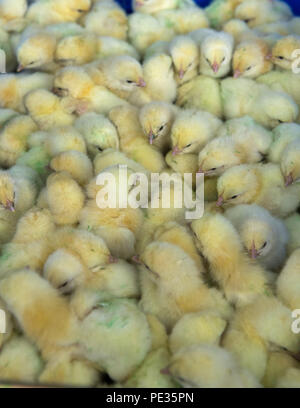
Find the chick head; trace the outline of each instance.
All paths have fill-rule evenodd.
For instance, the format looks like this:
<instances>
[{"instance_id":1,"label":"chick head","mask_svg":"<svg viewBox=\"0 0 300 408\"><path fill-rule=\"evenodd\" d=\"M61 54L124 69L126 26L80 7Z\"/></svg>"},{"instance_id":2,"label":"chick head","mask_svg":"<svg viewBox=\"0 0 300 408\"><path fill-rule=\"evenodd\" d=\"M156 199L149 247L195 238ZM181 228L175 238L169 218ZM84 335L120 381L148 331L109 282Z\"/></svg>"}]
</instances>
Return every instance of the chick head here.
<instances>
[{"instance_id":1,"label":"chick head","mask_svg":"<svg viewBox=\"0 0 300 408\"><path fill-rule=\"evenodd\" d=\"M266 257L271 250L273 246L274 241L277 239L271 226L269 223L260 219L253 218L246 221L243 225L240 233L243 244L249 255L252 259L256 259L260 257Z\"/></svg>"},{"instance_id":2,"label":"chick head","mask_svg":"<svg viewBox=\"0 0 300 408\"><path fill-rule=\"evenodd\" d=\"M295 140L295 141L288 145L283 154L281 161L281 168L285 181L286 186L296 183L300 181L300 139Z\"/></svg>"},{"instance_id":3,"label":"chick head","mask_svg":"<svg viewBox=\"0 0 300 408\"><path fill-rule=\"evenodd\" d=\"M218 194L219 196L217 204L218 206L225 205L231 205L244 204L251 203L255 197L257 193L259 186L259 181L255 170L252 166L248 165L239 165L227 170L219 179L217 185Z\"/></svg>"},{"instance_id":4,"label":"chick head","mask_svg":"<svg viewBox=\"0 0 300 408\"><path fill-rule=\"evenodd\" d=\"M64 38L58 43L55 54L55 60L59 63L63 65L81 65L92 61L97 51L97 38L92 34L82 34L80 35L68 36Z\"/></svg>"},{"instance_id":5,"label":"chick head","mask_svg":"<svg viewBox=\"0 0 300 408\"><path fill-rule=\"evenodd\" d=\"M261 18L266 18L267 14L267 9L270 13L270 7L267 3L269 3L268 1L254 0L249 0L251 1L246 1L237 6L235 10L235 18L242 20L248 25L248 27L252 28L262 23ZM266 5L262 4L266 3Z\"/></svg>"},{"instance_id":6,"label":"chick head","mask_svg":"<svg viewBox=\"0 0 300 408\"><path fill-rule=\"evenodd\" d=\"M196 43L190 37L181 35L183 36L178 36L173 39L170 44L170 52L175 70L181 80L183 80L186 74L194 69L198 66L199 62L199 49Z\"/></svg>"},{"instance_id":7,"label":"chick head","mask_svg":"<svg viewBox=\"0 0 300 408\"><path fill-rule=\"evenodd\" d=\"M38 34L30 37L23 42L19 45L16 52L19 65L17 71L18 69L18 73L24 69L35 69L49 63L53 62L56 45L56 40L52 35L43 32L39 32Z\"/></svg>"},{"instance_id":8,"label":"chick head","mask_svg":"<svg viewBox=\"0 0 300 408\"><path fill-rule=\"evenodd\" d=\"M224 24L223 29L223 31L228 33L232 35L235 39L238 39L239 35L244 32L249 30L248 24L239 19L232 19L230 20Z\"/></svg>"},{"instance_id":9,"label":"chick head","mask_svg":"<svg viewBox=\"0 0 300 408\"><path fill-rule=\"evenodd\" d=\"M69 294L81 283L84 272L84 267L79 258L74 254L70 251L64 248L61 248L52 253L48 258L44 265L43 272L44 277L51 283L54 288L58 289L60 293L65 294Z\"/></svg>"},{"instance_id":10,"label":"chick head","mask_svg":"<svg viewBox=\"0 0 300 408\"><path fill-rule=\"evenodd\" d=\"M56 73L54 81L54 88L53 90L56 95L63 97L70 96L76 99L83 99L87 97L94 86L93 82L83 68L79 67L75 67L67 67L62 69Z\"/></svg>"},{"instance_id":11,"label":"chick head","mask_svg":"<svg viewBox=\"0 0 300 408\"><path fill-rule=\"evenodd\" d=\"M104 73L107 79L108 84L111 89L120 90L128 92L132 92L138 87L145 87L146 84L143 78L143 71L142 67L138 61L133 58L129 56L114 56L106 59L106 60L103 66Z\"/></svg>"},{"instance_id":12,"label":"chick head","mask_svg":"<svg viewBox=\"0 0 300 408\"><path fill-rule=\"evenodd\" d=\"M133 0L133 9L137 12L149 14L157 13L157 12L168 9L176 8L178 1L176 0Z\"/></svg>"},{"instance_id":13,"label":"chick head","mask_svg":"<svg viewBox=\"0 0 300 408\"><path fill-rule=\"evenodd\" d=\"M272 50L272 59L273 63L283 69L292 70L292 66L293 64L299 56L299 54L295 55L295 51L300 49L300 37L291 35L283 38L277 41Z\"/></svg>"},{"instance_id":14,"label":"chick head","mask_svg":"<svg viewBox=\"0 0 300 408\"><path fill-rule=\"evenodd\" d=\"M0 171L0 206L4 209L15 212L15 200L16 196L15 189L15 185L13 180L9 173L5 171Z\"/></svg>"},{"instance_id":15,"label":"chick head","mask_svg":"<svg viewBox=\"0 0 300 408\"><path fill-rule=\"evenodd\" d=\"M234 76L235 78L242 77L255 78L264 73L264 68L267 63L269 64L271 70L272 64L267 61L267 54L266 49L262 49L256 42L250 42L245 43L241 44L235 51L233 57L233 64Z\"/></svg>"},{"instance_id":16,"label":"chick head","mask_svg":"<svg viewBox=\"0 0 300 408\"><path fill-rule=\"evenodd\" d=\"M148 138L150 144L152 144L154 140L164 137L170 133L171 128L173 121L173 113L170 106L167 103L155 101L145 105L141 110L139 116L140 122L142 126L144 133Z\"/></svg>"},{"instance_id":17,"label":"chick head","mask_svg":"<svg viewBox=\"0 0 300 408\"><path fill-rule=\"evenodd\" d=\"M262 95L259 102L264 112L267 117L268 125L271 129L283 123L289 123L296 122L299 114L299 110L298 106L291 96L287 94L279 92L267 92L267 89Z\"/></svg>"},{"instance_id":18,"label":"chick head","mask_svg":"<svg viewBox=\"0 0 300 408\"><path fill-rule=\"evenodd\" d=\"M82 16L89 10L91 6L92 0L66 0L63 2L58 2L61 8L60 11L62 15L68 16L68 20L71 21L75 21L81 17Z\"/></svg>"},{"instance_id":19,"label":"chick head","mask_svg":"<svg viewBox=\"0 0 300 408\"><path fill-rule=\"evenodd\" d=\"M234 142L231 138L227 137L223 137L214 139L204 147L204 149L200 151L198 160L199 166L198 173L204 173L205 176L219 176L231 167L241 164L242 160L241 152L238 151Z\"/></svg>"},{"instance_id":20,"label":"chick head","mask_svg":"<svg viewBox=\"0 0 300 408\"><path fill-rule=\"evenodd\" d=\"M230 64L232 58L233 48L233 39L231 35L227 33L220 33L216 34L208 35L204 40L201 46L201 62L208 64L211 69L213 74L217 75L222 67Z\"/></svg>"}]
</instances>

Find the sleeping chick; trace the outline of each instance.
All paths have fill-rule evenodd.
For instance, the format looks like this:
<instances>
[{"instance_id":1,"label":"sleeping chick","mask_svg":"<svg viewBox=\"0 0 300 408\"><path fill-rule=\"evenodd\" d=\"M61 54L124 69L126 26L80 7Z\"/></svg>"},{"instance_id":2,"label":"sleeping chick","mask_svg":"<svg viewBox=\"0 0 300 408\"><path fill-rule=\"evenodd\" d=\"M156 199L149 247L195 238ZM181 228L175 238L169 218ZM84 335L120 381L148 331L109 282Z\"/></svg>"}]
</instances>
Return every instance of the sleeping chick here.
<instances>
[{"instance_id":1,"label":"sleeping chick","mask_svg":"<svg viewBox=\"0 0 300 408\"><path fill-rule=\"evenodd\" d=\"M297 52L300 48L300 37L295 35L290 35L278 40L272 49L272 60L275 65L282 69L287 70L292 70L293 64L298 57Z\"/></svg>"},{"instance_id":2,"label":"sleeping chick","mask_svg":"<svg viewBox=\"0 0 300 408\"><path fill-rule=\"evenodd\" d=\"M256 205L239 205L225 211L225 215L232 223L240 234L244 246L250 258L257 260L260 264L268 270L272 270L279 271L286 259L286 247L289 239L289 235L284 223L280 220L274 217L265 209Z\"/></svg>"},{"instance_id":3,"label":"sleeping chick","mask_svg":"<svg viewBox=\"0 0 300 408\"><path fill-rule=\"evenodd\" d=\"M300 248L300 214L297 213L293 214L284 220L286 226L288 230L290 238L288 244L288 254L290 255L295 249Z\"/></svg>"},{"instance_id":4,"label":"sleeping chick","mask_svg":"<svg viewBox=\"0 0 300 408\"><path fill-rule=\"evenodd\" d=\"M142 362L151 348L151 332L145 315L141 312L133 301L127 300L117 299L107 302L102 302L94 306L82 321L80 325L80 343L83 348L83 353L86 358L94 363L97 367L106 372L114 381L123 381L131 375L134 371Z\"/></svg>"},{"instance_id":5,"label":"sleeping chick","mask_svg":"<svg viewBox=\"0 0 300 408\"><path fill-rule=\"evenodd\" d=\"M280 274L276 283L277 287L277 294L280 299L292 310L299 309L300 291L299 285L300 261L300 249L298 248L292 253L282 271Z\"/></svg>"},{"instance_id":6,"label":"sleeping chick","mask_svg":"<svg viewBox=\"0 0 300 408\"><path fill-rule=\"evenodd\" d=\"M215 215L208 215L192 223L192 228L198 241L202 254L208 261L210 268L210 272L213 278L222 290L229 301L238 306L251 302L260 294L264 293L269 284L269 277L265 270L257 264L250 261L244 251L238 233L230 222L223 215L217 214Z\"/></svg>"},{"instance_id":7,"label":"sleeping chick","mask_svg":"<svg viewBox=\"0 0 300 408\"><path fill-rule=\"evenodd\" d=\"M284 176L286 186L290 186L294 183L299 183L300 179L300 138L290 143L284 151L281 159L281 163L280 163L283 176Z\"/></svg>"},{"instance_id":8,"label":"sleeping chick","mask_svg":"<svg viewBox=\"0 0 300 408\"><path fill-rule=\"evenodd\" d=\"M0 5L0 20L1 26L5 30L9 32L17 32L22 31L26 23L25 15L27 10L27 0L13 0L12 2L8 0L1 0Z\"/></svg>"},{"instance_id":9,"label":"sleeping chick","mask_svg":"<svg viewBox=\"0 0 300 408\"><path fill-rule=\"evenodd\" d=\"M43 362L35 346L24 337L15 335L3 346L0 355L0 373L2 381L11 381L30 384L36 383L39 375L43 368Z\"/></svg>"},{"instance_id":10,"label":"sleeping chick","mask_svg":"<svg viewBox=\"0 0 300 408\"><path fill-rule=\"evenodd\" d=\"M69 151L61 153L57 155L51 160L50 165L51 169L57 172L65 172L69 173L74 180L81 185L86 185L93 176L93 167L92 163L86 154L76 151L69 150Z\"/></svg>"},{"instance_id":11,"label":"sleeping chick","mask_svg":"<svg viewBox=\"0 0 300 408\"><path fill-rule=\"evenodd\" d=\"M177 115L172 127L171 134L171 140L174 155L190 153L198 153L205 145L209 141L214 138L222 123L218 118L207 112L194 110L184 110Z\"/></svg>"},{"instance_id":12,"label":"sleeping chick","mask_svg":"<svg viewBox=\"0 0 300 408\"><path fill-rule=\"evenodd\" d=\"M190 33L190 35L200 46L200 74L216 78L221 78L227 76L231 69L231 63L234 45L234 39L230 34L223 32L218 32L208 29L200 29Z\"/></svg>"},{"instance_id":13,"label":"sleeping chick","mask_svg":"<svg viewBox=\"0 0 300 408\"><path fill-rule=\"evenodd\" d=\"M79 221L79 216L84 204L85 196L81 188L75 180L71 176L68 172L63 171L63 172L54 173L49 176L47 180L47 199L50 211L56 224L61 225L73 224Z\"/></svg>"},{"instance_id":14,"label":"sleeping chick","mask_svg":"<svg viewBox=\"0 0 300 408\"><path fill-rule=\"evenodd\" d=\"M281 217L286 217L295 211L299 205L299 188L298 184L287 187L285 185L284 179L281 173L279 166L269 163L264 165L259 164L255 165L239 165L227 170L218 180L218 191L219 197L217 205L220 206L224 205L255 204L262 206L276 216Z\"/></svg>"},{"instance_id":15,"label":"sleeping chick","mask_svg":"<svg viewBox=\"0 0 300 408\"><path fill-rule=\"evenodd\" d=\"M72 314L66 299L59 296L57 292L46 280L42 278L35 272L28 269L24 269L16 272L10 276L0 281L0 290L1 296L8 308L17 320L23 331L30 340L34 341L41 352L43 357L47 359L59 350L69 347L71 348L78 340L78 328L76 319Z\"/></svg>"},{"instance_id":16,"label":"sleeping chick","mask_svg":"<svg viewBox=\"0 0 300 408\"><path fill-rule=\"evenodd\" d=\"M153 314L159 318L165 325L170 330L174 325L184 314L194 312L201 311L205 309L213 309L219 311L221 315L226 318L230 315L231 311L230 307L219 291L213 288L208 288L201 277L201 272L196 265L192 258L188 255L178 246L165 242L156 241L147 246L141 257L142 266L140 268L142 297L140 305L145 312ZM166 265L165 259L169 260Z\"/></svg>"},{"instance_id":17,"label":"sleeping chick","mask_svg":"<svg viewBox=\"0 0 300 408\"><path fill-rule=\"evenodd\" d=\"M198 345L182 349L172 356L171 363L164 371L169 375L184 388L260 388L261 386L252 374L239 366L237 361L232 354L218 346L212 345Z\"/></svg>"},{"instance_id":18,"label":"sleeping chick","mask_svg":"<svg viewBox=\"0 0 300 408\"><path fill-rule=\"evenodd\" d=\"M273 66L270 56L270 50L267 43L262 39L256 39L258 40L253 40L242 42L237 46L234 52L233 59L233 65L234 77L237 78L242 77L255 78L268 72L272 70Z\"/></svg>"}]
</instances>

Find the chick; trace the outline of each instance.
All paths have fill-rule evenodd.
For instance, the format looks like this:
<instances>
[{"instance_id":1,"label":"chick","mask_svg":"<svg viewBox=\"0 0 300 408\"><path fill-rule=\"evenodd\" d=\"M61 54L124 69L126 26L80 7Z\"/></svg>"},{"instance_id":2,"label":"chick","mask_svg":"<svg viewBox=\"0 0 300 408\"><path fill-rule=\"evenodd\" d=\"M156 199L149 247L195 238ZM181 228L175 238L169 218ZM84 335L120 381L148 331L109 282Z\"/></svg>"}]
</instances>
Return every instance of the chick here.
<instances>
[{"instance_id":1,"label":"chick","mask_svg":"<svg viewBox=\"0 0 300 408\"><path fill-rule=\"evenodd\" d=\"M69 126L64 126L62 127L55 127L55 129L51 130L47 133L43 144L46 150L51 156L55 156L61 153L73 150L85 154L87 152L85 140L84 139L75 127Z\"/></svg>"},{"instance_id":2,"label":"chick","mask_svg":"<svg viewBox=\"0 0 300 408\"><path fill-rule=\"evenodd\" d=\"M239 205L225 211L225 215L232 223L240 234L244 246L249 256L253 259L257 259L260 264L268 270L280 270L286 258L286 249L289 239L289 234L284 222L274 217L265 209L256 205Z\"/></svg>"},{"instance_id":3,"label":"chick","mask_svg":"<svg viewBox=\"0 0 300 408\"><path fill-rule=\"evenodd\" d=\"M198 346L199 345L182 349L173 356L171 360L171 364L167 367L166 372L170 374L179 384L185 388L260 388L261 386L251 373L241 368L232 354L219 347L211 345L206 345Z\"/></svg>"},{"instance_id":4,"label":"chick","mask_svg":"<svg viewBox=\"0 0 300 408\"><path fill-rule=\"evenodd\" d=\"M114 149L108 149L103 152L98 153L94 159L94 170L95 174L99 174L102 171L110 167L113 167L117 165L126 165L128 168L133 170L138 173L143 173L147 174L147 170L140 165L140 164L135 161L128 158L125 153L119 151Z\"/></svg>"},{"instance_id":5,"label":"chick","mask_svg":"<svg viewBox=\"0 0 300 408\"><path fill-rule=\"evenodd\" d=\"M205 8L206 13L209 19L211 26L215 29L220 29L225 22L233 18L234 14L234 11L236 4L234 4L234 1L220 0L214 0L210 5Z\"/></svg>"},{"instance_id":6,"label":"chick","mask_svg":"<svg viewBox=\"0 0 300 408\"><path fill-rule=\"evenodd\" d=\"M280 217L286 217L295 211L299 205L299 186L295 185L293 186L285 187L285 183L279 166L270 163L263 165L239 165L227 170L218 180L218 192L219 196L218 203L219 206L223 205L254 204L260 205L269 211L274 215Z\"/></svg>"},{"instance_id":7,"label":"chick","mask_svg":"<svg viewBox=\"0 0 300 408\"><path fill-rule=\"evenodd\" d=\"M69 101L59 98L52 93L44 89L39 89L30 92L26 95L25 100L25 106L28 112L31 117L37 124L42 130L48 130L54 127L64 126L68 126L72 124L75 120L75 116L71 113L75 111L75 108L71 106Z\"/></svg>"},{"instance_id":8,"label":"chick","mask_svg":"<svg viewBox=\"0 0 300 408\"><path fill-rule=\"evenodd\" d=\"M174 327L170 335L169 342L170 349L173 354L177 353L180 349L196 345L218 345L221 337L228 323L216 313L212 311L203 311L203 312L187 314L180 319Z\"/></svg>"},{"instance_id":9,"label":"chick","mask_svg":"<svg viewBox=\"0 0 300 408\"><path fill-rule=\"evenodd\" d=\"M98 2L94 2L93 6L90 12L85 15L81 20L83 25L87 31L92 32L100 36L111 36L117 39L123 40L127 40L128 28L128 19L126 14L119 4L113 1L102 0Z\"/></svg>"},{"instance_id":10,"label":"chick","mask_svg":"<svg viewBox=\"0 0 300 408\"><path fill-rule=\"evenodd\" d=\"M68 172L63 171L63 172L54 173L47 178L47 199L49 208L56 224L63 225L78 223L80 213L84 205L85 196L82 190L76 181L71 176Z\"/></svg>"},{"instance_id":11,"label":"chick","mask_svg":"<svg viewBox=\"0 0 300 408\"><path fill-rule=\"evenodd\" d=\"M220 86L219 82L215 79L204 75L200 75L195 78L189 82L185 83L178 88L178 93L176 103L178 106L190 109L192 108L209 112L214 115L221 119L223 118L223 102L221 98Z\"/></svg>"},{"instance_id":12,"label":"chick","mask_svg":"<svg viewBox=\"0 0 300 408\"><path fill-rule=\"evenodd\" d=\"M0 90L1 102L0 104L2 108L7 108L15 110L22 113L26 113L26 109L24 101L24 98L27 93L36 89L43 88L50 91L53 86L53 76L48 74L39 72L36 72L32 74L25 73L19 74L5 74L1 75L0 80Z\"/></svg>"},{"instance_id":13,"label":"chick","mask_svg":"<svg viewBox=\"0 0 300 408\"><path fill-rule=\"evenodd\" d=\"M261 39L256 40L241 42L236 48L234 52L233 59L234 78L244 77L251 78L255 78L268 72L272 70L273 64L269 57L271 51L270 50L266 42Z\"/></svg>"},{"instance_id":14,"label":"chick","mask_svg":"<svg viewBox=\"0 0 300 408\"><path fill-rule=\"evenodd\" d=\"M287 70L292 70L293 64L296 59L297 59L297 55L295 55L295 51L300 49L300 37L295 35L290 35L278 40L272 49L272 60L274 64L282 69Z\"/></svg>"},{"instance_id":15,"label":"chick","mask_svg":"<svg viewBox=\"0 0 300 408\"><path fill-rule=\"evenodd\" d=\"M12 3L6 0L2 0L0 4L0 16L1 26L7 31L21 31L24 27L26 23L25 16L27 9L27 0L14 0Z\"/></svg>"},{"instance_id":16,"label":"chick","mask_svg":"<svg viewBox=\"0 0 300 408\"><path fill-rule=\"evenodd\" d=\"M97 38L97 48L96 55L92 58L99 58L111 56L123 55L127 55L139 60L141 59L140 55L133 45L130 44L124 40L121 40L113 37L107 36L102 36Z\"/></svg>"},{"instance_id":17,"label":"chick","mask_svg":"<svg viewBox=\"0 0 300 408\"><path fill-rule=\"evenodd\" d=\"M16 272L12 275L2 280L0 284L0 290L1 296L8 308L14 315L24 332L30 340L34 341L41 352L44 358L48 359L54 353L63 348L70 347L77 342L78 329L77 322L70 310L66 299L59 296L57 292L48 282L33 271L28 269L24 269Z\"/></svg>"},{"instance_id":18,"label":"chick","mask_svg":"<svg viewBox=\"0 0 300 408\"><path fill-rule=\"evenodd\" d=\"M189 173L193 174L193 186L196 186L196 174L199 168L198 163L198 158L196 154L190 153L191 154L174 155L173 156L172 151L169 151L165 158L167 165L175 172L181 174L183 178L185 173Z\"/></svg>"},{"instance_id":19,"label":"chick","mask_svg":"<svg viewBox=\"0 0 300 408\"><path fill-rule=\"evenodd\" d=\"M293 367L298 369L299 365L294 358L287 353L283 351L274 351L269 353L269 356L265 373L263 380L264 386L270 388L274 388L276 385L279 379L283 377L288 370Z\"/></svg>"},{"instance_id":20,"label":"chick","mask_svg":"<svg viewBox=\"0 0 300 408\"><path fill-rule=\"evenodd\" d=\"M119 140L117 131L115 127L108 118L101 114L98 114L94 112L89 112L79 117L75 122L74 126L84 137L86 142L88 153L94 158L98 153L103 151L107 149L119 149Z\"/></svg>"},{"instance_id":21,"label":"chick","mask_svg":"<svg viewBox=\"0 0 300 408\"><path fill-rule=\"evenodd\" d=\"M300 139L298 139L288 145L288 146L283 153L281 161L281 167L282 173L284 177L286 186L292 185L294 183L299 183L300 179L300 165L299 167L300 161L299 162L300 154Z\"/></svg>"},{"instance_id":22,"label":"chick","mask_svg":"<svg viewBox=\"0 0 300 408\"><path fill-rule=\"evenodd\" d=\"M13 336L4 346L0 354L0 371L1 379L7 381L11 381L25 383L36 383L40 372L43 368L43 363L36 347L24 337L18 336Z\"/></svg>"},{"instance_id":23,"label":"chick","mask_svg":"<svg viewBox=\"0 0 300 408\"><path fill-rule=\"evenodd\" d=\"M111 378L116 381L124 381L142 362L151 348L151 334L146 317L138 308L133 301L120 299L101 303L84 318L80 325L80 342L83 347L83 352L86 358L95 363L96 366L106 371ZM122 347L120 349L120 343L122 343Z\"/></svg>"},{"instance_id":24,"label":"chick","mask_svg":"<svg viewBox=\"0 0 300 408\"><path fill-rule=\"evenodd\" d=\"M152 0L148 1L142 0L133 0L132 4L133 8L134 11L137 12L149 14L153 14L163 10L174 9L178 8L178 2L175 0L165 0L161 1L157 0ZM194 3L188 0L184 0L183 3L192 4Z\"/></svg>"},{"instance_id":25,"label":"chick","mask_svg":"<svg viewBox=\"0 0 300 408\"><path fill-rule=\"evenodd\" d=\"M89 11L91 4L91 0L67 0L63 1L51 0L45 2L42 0L37 0L29 6L28 11L26 17L29 22L33 22L42 25L46 25L63 22L70 22L75 21L81 17L83 13Z\"/></svg>"},{"instance_id":26,"label":"chick","mask_svg":"<svg viewBox=\"0 0 300 408\"><path fill-rule=\"evenodd\" d=\"M300 384L300 372L299 368L289 368L285 374L279 379L276 385L276 388L299 388Z\"/></svg>"},{"instance_id":27,"label":"chick","mask_svg":"<svg viewBox=\"0 0 300 408\"><path fill-rule=\"evenodd\" d=\"M0 244L2 247L2 244L9 242L13 236L15 232L16 224L18 219L18 215L14 212L3 210L5 211L0 211Z\"/></svg>"},{"instance_id":28,"label":"chick","mask_svg":"<svg viewBox=\"0 0 300 408\"><path fill-rule=\"evenodd\" d=\"M284 221L287 228L288 229L290 238L288 244L288 253L291 254L295 249L300 248L300 228L299 230L300 224L300 216L298 213L294 213L296 214L293 214Z\"/></svg>"},{"instance_id":29,"label":"chick","mask_svg":"<svg viewBox=\"0 0 300 408\"><path fill-rule=\"evenodd\" d=\"M93 175L93 165L88 156L83 153L76 151L71 150L59 154L52 159L50 163L50 167L56 172L66 172L70 174L75 181L82 185L87 184Z\"/></svg>"},{"instance_id":30,"label":"chick","mask_svg":"<svg viewBox=\"0 0 300 408\"><path fill-rule=\"evenodd\" d=\"M296 310L299 306L299 297L300 293L299 291L298 278L300 269L300 250L298 247L292 254L289 258L278 279L276 283L277 287L277 291L278 297L292 310Z\"/></svg>"},{"instance_id":31,"label":"chick","mask_svg":"<svg viewBox=\"0 0 300 408\"><path fill-rule=\"evenodd\" d=\"M208 29L202 29L191 32L190 35L200 46L200 74L216 78L221 78L226 76L230 71L234 45L234 39L230 34L223 32L218 32Z\"/></svg>"},{"instance_id":32,"label":"chick","mask_svg":"<svg viewBox=\"0 0 300 408\"><path fill-rule=\"evenodd\" d=\"M273 128L277 126L281 123L295 122L299 114L299 110L297 104L288 94L280 92L273 91L265 85L256 83L254 80L241 78L239 79L227 78L221 82L221 92L224 103L224 114L227 119L231 119L248 115L259 123L268 128Z\"/></svg>"},{"instance_id":33,"label":"chick","mask_svg":"<svg viewBox=\"0 0 300 408\"><path fill-rule=\"evenodd\" d=\"M171 139L174 155L190 153L198 153L205 145L208 141L214 138L222 123L218 118L207 112L192 110L184 110L178 114L172 126L171 135Z\"/></svg>"},{"instance_id":34,"label":"chick","mask_svg":"<svg viewBox=\"0 0 300 408\"><path fill-rule=\"evenodd\" d=\"M201 276L201 272L197 267L194 261L179 246L165 242L156 241L147 246L141 257L141 287L142 293L141 306L144 311L156 315L164 324L170 330L174 325L184 314L199 311L206 309L213 309L219 311L223 317L227 318L231 312L229 305L217 290L206 286ZM169 259L166 267L165 259Z\"/></svg>"},{"instance_id":35,"label":"chick","mask_svg":"<svg viewBox=\"0 0 300 408\"><path fill-rule=\"evenodd\" d=\"M139 119L145 136L148 140L151 145L157 146L160 150L165 151L170 145L170 138L169 138L172 125L175 119L177 112L177 108L170 104L163 102L154 101L150 103L143 106L139 113Z\"/></svg>"},{"instance_id":36,"label":"chick","mask_svg":"<svg viewBox=\"0 0 300 408\"><path fill-rule=\"evenodd\" d=\"M300 125L293 123L286 124L282 124L276 127L273 131L274 139L272 144L270 150L268 157L269 161L275 163L280 164L283 154L283 153L290 143L295 141L300 138Z\"/></svg>"}]
</instances>

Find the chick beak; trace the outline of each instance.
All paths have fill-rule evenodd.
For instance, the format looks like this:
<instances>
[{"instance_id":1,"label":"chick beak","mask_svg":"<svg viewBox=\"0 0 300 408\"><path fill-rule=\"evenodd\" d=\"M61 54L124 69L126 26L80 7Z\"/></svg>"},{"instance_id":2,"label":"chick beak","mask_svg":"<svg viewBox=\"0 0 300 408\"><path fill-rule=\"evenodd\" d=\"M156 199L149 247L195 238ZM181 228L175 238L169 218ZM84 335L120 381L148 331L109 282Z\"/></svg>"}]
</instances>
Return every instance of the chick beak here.
<instances>
[{"instance_id":1,"label":"chick beak","mask_svg":"<svg viewBox=\"0 0 300 408\"><path fill-rule=\"evenodd\" d=\"M21 64L19 64L19 66L17 68L17 72L19 72L23 71L25 67Z\"/></svg>"},{"instance_id":2,"label":"chick beak","mask_svg":"<svg viewBox=\"0 0 300 408\"><path fill-rule=\"evenodd\" d=\"M241 72L241 71L237 69L237 70L234 71L234 78L236 78L236 79L240 77L242 73Z\"/></svg>"},{"instance_id":3,"label":"chick beak","mask_svg":"<svg viewBox=\"0 0 300 408\"><path fill-rule=\"evenodd\" d=\"M172 155L175 156L180 153L181 153L181 150L177 147L179 146L175 146L172 151Z\"/></svg>"},{"instance_id":4,"label":"chick beak","mask_svg":"<svg viewBox=\"0 0 300 408\"><path fill-rule=\"evenodd\" d=\"M109 257L109 264L113 264L118 263L118 259L114 257L111 255Z\"/></svg>"},{"instance_id":5,"label":"chick beak","mask_svg":"<svg viewBox=\"0 0 300 408\"><path fill-rule=\"evenodd\" d=\"M223 205L224 201L224 199L222 195L220 195L217 201L216 205L217 207L221 207Z\"/></svg>"},{"instance_id":6,"label":"chick beak","mask_svg":"<svg viewBox=\"0 0 300 408\"><path fill-rule=\"evenodd\" d=\"M272 61L273 57L271 52L270 54L267 54L265 58L267 61Z\"/></svg>"},{"instance_id":7,"label":"chick beak","mask_svg":"<svg viewBox=\"0 0 300 408\"><path fill-rule=\"evenodd\" d=\"M294 181L292 173L289 174L289 175L285 177L285 187L287 187L293 184Z\"/></svg>"},{"instance_id":8,"label":"chick beak","mask_svg":"<svg viewBox=\"0 0 300 408\"><path fill-rule=\"evenodd\" d=\"M5 207L6 209L12 212L16 212L15 211L14 203L12 201L8 200L7 201Z\"/></svg>"},{"instance_id":9,"label":"chick beak","mask_svg":"<svg viewBox=\"0 0 300 408\"><path fill-rule=\"evenodd\" d=\"M182 79L184 78L185 72L182 68L179 70L179 78Z\"/></svg>"},{"instance_id":10,"label":"chick beak","mask_svg":"<svg viewBox=\"0 0 300 408\"><path fill-rule=\"evenodd\" d=\"M160 372L161 374L166 375L170 375L171 374L169 369L170 368L166 367L160 370Z\"/></svg>"},{"instance_id":11,"label":"chick beak","mask_svg":"<svg viewBox=\"0 0 300 408\"><path fill-rule=\"evenodd\" d=\"M205 176L205 171L200 167L197 172L197 174L204 174Z\"/></svg>"},{"instance_id":12,"label":"chick beak","mask_svg":"<svg viewBox=\"0 0 300 408\"><path fill-rule=\"evenodd\" d=\"M252 244L251 253L251 257L253 260L258 258L258 252L255 246L255 245L254 241Z\"/></svg>"},{"instance_id":13,"label":"chick beak","mask_svg":"<svg viewBox=\"0 0 300 408\"><path fill-rule=\"evenodd\" d=\"M138 255L135 255L131 258L134 263L141 265L142 263Z\"/></svg>"},{"instance_id":14,"label":"chick beak","mask_svg":"<svg viewBox=\"0 0 300 408\"><path fill-rule=\"evenodd\" d=\"M214 73L218 73L219 69L220 69L220 65L216 62L214 62L212 66L212 69Z\"/></svg>"},{"instance_id":15,"label":"chick beak","mask_svg":"<svg viewBox=\"0 0 300 408\"><path fill-rule=\"evenodd\" d=\"M155 137L152 131L150 131L149 136L149 141L150 145L152 145L155 138Z\"/></svg>"},{"instance_id":16,"label":"chick beak","mask_svg":"<svg viewBox=\"0 0 300 408\"><path fill-rule=\"evenodd\" d=\"M143 78L139 78L139 82L138 80L137 86L142 88L145 87L146 87L146 83Z\"/></svg>"}]
</instances>

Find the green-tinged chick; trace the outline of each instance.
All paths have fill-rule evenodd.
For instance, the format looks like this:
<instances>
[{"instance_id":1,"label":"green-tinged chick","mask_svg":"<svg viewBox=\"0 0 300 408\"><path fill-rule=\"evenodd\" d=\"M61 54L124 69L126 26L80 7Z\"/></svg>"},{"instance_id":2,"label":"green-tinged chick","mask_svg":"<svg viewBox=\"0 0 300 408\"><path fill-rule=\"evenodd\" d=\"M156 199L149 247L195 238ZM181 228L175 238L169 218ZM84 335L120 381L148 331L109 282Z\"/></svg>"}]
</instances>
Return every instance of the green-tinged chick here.
<instances>
[{"instance_id":1,"label":"green-tinged chick","mask_svg":"<svg viewBox=\"0 0 300 408\"><path fill-rule=\"evenodd\" d=\"M279 298L289 307L294 310L299 308L300 296L300 289L298 281L300 272L300 247L292 253L283 269L280 274L276 283L277 287L277 293Z\"/></svg>"},{"instance_id":2,"label":"green-tinged chick","mask_svg":"<svg viewBox=\"0 0 300 408\"><path fill-rule=\"evenodd\" d=\"M288 248L288 253L291 254L295 249L300 248L300 216L298 213L294 213L296 214L293 214L284 221L289 233L290 239L289 237Z\"/></svg>"},{"instance_id":3,"label":"green-tinged chick","mask_svg":"<svg viewBox=\"0 0 300 408\"><path fill-rule=\"evenodd\" d=\"M290 143L294 142L295 140L300 139L300 125L293 123L289 123L287 124L282 124L276 127L273 131L273 136L274 134L273 140L268 157L269 161L275 163L280 163L282 158L283 153Z\"/></svg>"}]
</instances>

